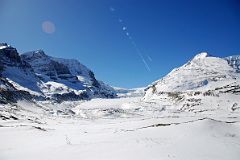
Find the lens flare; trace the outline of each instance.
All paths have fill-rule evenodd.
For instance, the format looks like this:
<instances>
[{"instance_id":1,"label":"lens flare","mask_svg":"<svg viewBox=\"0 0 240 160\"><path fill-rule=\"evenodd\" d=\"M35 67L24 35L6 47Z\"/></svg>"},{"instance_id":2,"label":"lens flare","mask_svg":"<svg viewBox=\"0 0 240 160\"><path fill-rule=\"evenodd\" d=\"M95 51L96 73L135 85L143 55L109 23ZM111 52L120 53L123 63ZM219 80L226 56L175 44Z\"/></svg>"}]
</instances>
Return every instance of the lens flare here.
<instances>
[{"instance_id":1,"label":"lens flare","mask_svg":"<svg viewBox=\"0 0 240 160\"><path fill-rule=\"evenodd\" d=\"M56 30L55 24L53 22L49 21L44 21L42 24L42 29L45 33L50 34L54 33Z\"/></svg>"}]
</instances>

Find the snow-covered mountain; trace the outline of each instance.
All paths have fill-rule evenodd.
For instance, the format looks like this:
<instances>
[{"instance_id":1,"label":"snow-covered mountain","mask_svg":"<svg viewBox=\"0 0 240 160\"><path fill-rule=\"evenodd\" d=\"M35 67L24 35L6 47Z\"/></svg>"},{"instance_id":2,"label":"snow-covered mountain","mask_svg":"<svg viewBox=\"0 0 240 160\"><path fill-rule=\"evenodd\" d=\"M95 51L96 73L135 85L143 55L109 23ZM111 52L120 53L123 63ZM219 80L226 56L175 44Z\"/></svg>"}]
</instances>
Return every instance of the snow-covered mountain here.
<instances>
[{"instance_id":1,"label":"snow-covered mountain","mask_svg":"<svg viewBox=\"0 0 240 160\"><path fill-rule=\"evenodd\" d=\"M93 72L76 60L71 60L51 57L45 54L44 51L40 50L30 52L20 55L19 54L16 49L4 43L0 44L0 63L1 85L1 93L6 90L20 91L41 99L50 99L59 101L72 100L89 99L95 97L100 97L111 98L116 96L115 92L113 88L96 79ZM7 97L6 95L1 97Z\"/></svg>"},{"instance_id":2,"label":"snow-covered mountain","mask_svg":"<svg viewBox=\"0 0 240 160\"><path fill-rule=\"evenodd\" d=\"M114 89L116 92L118 97L124 98L125 97L142 97L144 95L144 91L145 87L137 88L128 89L126 88L114 87Z\"/></svg>"},{"instance_id":3,"label":"snow-covered mountain","mask_svg":"<svg viewBox=\"0 0 240 160\"><path fill-rule=\"evenodd\" d=\"M237 72L240 72L240 55L236 55L234 56L230 56L225 58L228 62L230 66L231 66L235 69L236 69Z\"/></svg>"},{"instance_id":4,"label":"snow-covered mountain","mask_svg":"<svg viewBox=\"0 0 240 160\"><path fill-rule=\"evenodd\" d=\"M206 53L200 53L191 60L182 66L178 68L172 70L169 74L157 81L148 86L145 90L145 95L143 99L146 101L157 101L162 103L166 101L166 105L174 106L174 105L182 109L189 109L198 106L202 106L206 105L207 108L223 106L227 104L228 107L236 106L240 107L240 80L239 67L240 61L239 56L232 56L225 58L220 58L211 56ZM228 101L229 103L225 103L224 101Z\"/></svg>"},{"instance_id":5,"label":"snow-covered mountain","mask_svg":"<svg viewBox=\"0 0 240 160\"><path fill-rule=\"evenodd\" d=\"M167 75L161 79L155 82L148 87L148 89L153 89L153 93L166 92L175 91L200 90L214 89L214 87L220 85L224 85L224 82L230 82L237 81L240 76L237 72L239 66L236 64L239 64L240 60L235 57L221 58L209 56L207 53L200 53L191 60L182 66L178 68L174 69Z\"/></svg>"}]
</instances>

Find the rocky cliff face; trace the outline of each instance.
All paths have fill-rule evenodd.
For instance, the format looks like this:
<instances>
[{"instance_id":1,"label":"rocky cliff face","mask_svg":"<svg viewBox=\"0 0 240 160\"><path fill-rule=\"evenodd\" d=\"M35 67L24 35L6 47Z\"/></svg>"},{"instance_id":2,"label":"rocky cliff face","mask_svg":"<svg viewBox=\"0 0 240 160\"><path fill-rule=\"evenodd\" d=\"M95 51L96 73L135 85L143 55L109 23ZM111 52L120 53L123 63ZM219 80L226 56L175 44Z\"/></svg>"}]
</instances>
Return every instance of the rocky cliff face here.
<instances>
[{"instance_id":1,"label":"rocky cliff face","mask_svg":"<svg viewBox=\"0 0 240 160\"><path fill-rule=\"evenodd\" d=\"M234 70L235 68L237 72L240 73L240 55L236 55L234 56L230 56L225 58L228 62L228 64L234 68Z\"/></svg>"},{"instance_id":2,"label":"rocky cliff face","mask_svg":"<svg viewBox=\"0 0 240 160\"><path fill-rule=\"evenodd\" d=\"M0 103L10 103L15 102L20 99L25 99L29 100L33 98L33 95L32 95L28 92L26 90L22 90L20 86L24 86L26 87L33 92L34 92L36 88L39 92L41 91L37 89L37 83L39 82L33 71L33 70L29 64L24 61L22 61L16 49L4 43L1 43L0 46Z\"/></svg>"},{"instance_id":3,"label":"rocky cliff face","mask_svg":"<svg viewBox=\"0 0 240 160\"><path fill-rule=\"evenodd\" d=\"M1 93L8 91L21 91L25 93L29 93L29 97L37 99L46 100L54 100L60 102L62 101L73 100L89 99L94 97L98 97L111 98L116 96L114 89L99 81L95 77L93 72L83 65L76 60L71 60L56 58L51 57L47 55L41 50L30 52L20 55L19 54L16 49L4 43L0 44L0 57ZM2 97L2 99L7 97L5 92ZM14 96L17 97L22 97L20 96Z\"/></svg>"},{"instance_id":4,"label":"rocky cliff face","mask_svg":"<svg viewBox=\"0 0 240 160\"><path fill-rule=\"evenodd\" d=\"M71 80L68 78L73 78L67 66L51 59L52 58L48 56L41 50L37 50L39 51L35 51L31 52L21 55L21 58L25 61L29 63L34 70L34 71L38 76L40 78L45 81L61 79L66 79Z\"/></svg>"}]
</instances>

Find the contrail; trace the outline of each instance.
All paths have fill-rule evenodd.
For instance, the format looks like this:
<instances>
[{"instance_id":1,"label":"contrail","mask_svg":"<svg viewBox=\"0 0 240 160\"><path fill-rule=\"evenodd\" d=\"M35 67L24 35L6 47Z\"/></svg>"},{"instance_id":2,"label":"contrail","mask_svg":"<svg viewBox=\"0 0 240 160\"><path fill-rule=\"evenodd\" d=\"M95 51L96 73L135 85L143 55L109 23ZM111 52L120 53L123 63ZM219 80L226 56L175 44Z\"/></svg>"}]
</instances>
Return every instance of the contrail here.
<instances>
[{"instance_id":1,"label":"contrail","mask_svg":"<svg viewBox=\"0 0 240 160\"><path fill-rule=\"evenodd\" d=\"M129 32L126 26L127 25L123 25L123 20L117 16L118 20L118 21L121 25L122 29L124 33L128 38L131 43L136 51L139 57L143 63L145 67L147 70L147 71L151 72L150 66L149 66L147 62L143 56L142 52L141 51L132 37ZM113 13L117 10L113 7L110 7L109 10ZM152 59L148 56L149 61L152 61Z\"/></svg>"},{"instance_id":2,"label":"contrail","mask_svg":"<svg viewBox=\"0 0 240 160\"><path fill-rule=\"evenodd\" d=\"M132 39L131 38L132 44L137 52L139 56L144 64L146 69L150 72L151 72L151 70L148 64L144 58L141 51L140 50L137 46L134 40Z\"/></svg>"},{"instance_id":3,"label":"contrail","mask_svg":"<svg viewBox=\"0 0 240 160\"><path fill-rule=\"evenodd\" d=\"M147 54L148 60L152 62L152 58L148 55Z\"/></svg>"},{"instance_id":4,"label":"contrail","mask_svg":"<svg viewBox=\"0 0 240 160\"><path fill-rule=\"evenodd\" d=\"M140 54L140 57L142 60L146 68L150 73L151 71L151 70L148 64L142 56Z\"/></svg>"}]
</instances>

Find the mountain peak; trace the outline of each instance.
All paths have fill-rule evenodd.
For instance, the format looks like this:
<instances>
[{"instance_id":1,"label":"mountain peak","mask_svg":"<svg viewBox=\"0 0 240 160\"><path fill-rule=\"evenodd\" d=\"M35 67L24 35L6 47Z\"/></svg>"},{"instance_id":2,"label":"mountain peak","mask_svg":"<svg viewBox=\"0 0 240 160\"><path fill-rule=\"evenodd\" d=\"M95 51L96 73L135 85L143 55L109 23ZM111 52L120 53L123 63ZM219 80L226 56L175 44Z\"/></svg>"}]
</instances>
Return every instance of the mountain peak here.
<instances>
[{"instance_id":1,"label":"mountain peak","mask_svg":"<svg viewBox=\"0 0 240 160\"><path fill-rule=\"evenodd\" d=\"M210 55L206 52L202 52L198 54L192 59L202 59L208 57Z\"/></svg>"},{"instance_id":2,"label":"mountain peak","mask_svg":"<svg viewBox=\"0 0 240 160\"><path fill-rule=\"evenodd\" d=\"M10 45L6 43L0 43L0 49L14 50L17 50L14 48Z\"/></svg>"},{"instance_id":3,"label":"mountain peak","mask_svg":"<svg viewBox=\"0 0 240 160\"><path fill-rule=\"evenodd\" d=\"M43 50L39 49L39 50L27 52L27 53L22 54L22 56L27 57L39 57L39 58L43 57L47 57L47 56Z\"/></svg>"},{"instance_id":4,"label":"mountain peak","mask_svg":"<svg viewBox=\"0 0 240 160\"><path fill-rule=\"evenodd\" d=\"M0 43L0 49L2 49L10 47L12 47L6 43Z\"/></svg>"}]
</instances>

